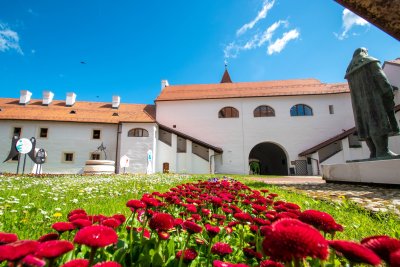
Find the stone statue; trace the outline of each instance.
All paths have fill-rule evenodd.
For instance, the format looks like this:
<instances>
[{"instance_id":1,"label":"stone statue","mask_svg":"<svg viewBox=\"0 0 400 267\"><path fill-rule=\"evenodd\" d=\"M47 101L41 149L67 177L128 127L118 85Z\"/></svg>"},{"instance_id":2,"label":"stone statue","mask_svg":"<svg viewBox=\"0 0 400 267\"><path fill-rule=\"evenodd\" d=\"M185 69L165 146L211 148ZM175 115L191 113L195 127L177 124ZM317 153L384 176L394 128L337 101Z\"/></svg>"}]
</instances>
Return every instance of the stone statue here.
<instances>
[{"instance_id":1,"label":"stone statue","mask_svg":"<svg viewBox=\"0 0 400 267\"><path fill-rule=\"evenodd\" d=\"M394 105L394 99L393 88L389 83L380 65L379 60L369 56L367 48L359 48L354 51L353 57L347 69L345 77L348 81L350 89L353 110L358 137L362 141L366 141L370 151L370 158L378 158L395 156L395 154L388 149L388 137L399 134L399 127L395 118Z\"/></svg>"}]
</instances>

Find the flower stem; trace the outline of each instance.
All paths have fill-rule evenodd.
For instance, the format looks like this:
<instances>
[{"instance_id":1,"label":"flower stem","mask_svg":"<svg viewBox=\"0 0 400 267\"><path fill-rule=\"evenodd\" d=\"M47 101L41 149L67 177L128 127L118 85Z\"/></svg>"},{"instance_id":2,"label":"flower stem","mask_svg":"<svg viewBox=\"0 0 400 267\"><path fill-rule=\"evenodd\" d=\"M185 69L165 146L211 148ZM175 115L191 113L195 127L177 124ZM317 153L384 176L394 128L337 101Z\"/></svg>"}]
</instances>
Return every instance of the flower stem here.
<instances>
[{"instance_id":1,"label":"flower stem","mask_svg":"<svg viewBox=\"0 0 400 267\"><path fill-rule=\"evenodd\" d=\"M183 260L186 247L190 240L191 235L189 232L188 235L186 242L184 244L180 258L178 267L181 267L182 265Z\"/></svg>"},{"instance_id":2,"label":"flower stem","mask_svg":"<svg viewBox=\"0 0 400 267\"><path fill-rule=\"evenodd\" d=\"M93 265L94 258L96 253L97 248L96 247L92 247L90 253L89 263L88 265L89 267Z\"/></svg>"},{"instance_id":3,"label":"flower stem","mask_svg":"<svg viewBox=\"0 0 400 267\"><path fill-rule=\"evenodd\" d=\"M210 263L211 257L212 240L212 237L210 237L208 249L208 254L206 267L208 267Z\"/></svg>"}]
</instances>

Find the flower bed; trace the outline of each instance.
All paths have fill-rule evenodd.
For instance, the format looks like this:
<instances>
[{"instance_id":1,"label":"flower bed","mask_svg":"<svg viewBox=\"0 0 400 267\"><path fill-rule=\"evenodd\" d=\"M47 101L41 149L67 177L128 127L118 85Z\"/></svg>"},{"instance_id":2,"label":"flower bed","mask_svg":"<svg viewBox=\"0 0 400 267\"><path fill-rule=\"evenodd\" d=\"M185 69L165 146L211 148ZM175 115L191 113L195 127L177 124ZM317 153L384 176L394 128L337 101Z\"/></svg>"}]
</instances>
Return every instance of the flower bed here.
<instances>
[{"instance_id":1,"label":"flower bed","mask_svg":"<svg viewBox=\"0 0 400 267\"><path fill-rule=\"evenodd\" d=\"M342 240L334 240L335 232L345 230L328 213L315 210L303 210L295 203L275 199L279 196L265 189L253 190L238 181L211 179L213 180L182 184L172 188L166 193L155 192L143 195L140 199L129 200L126 205L130 212L128 218L121 214L110 216L88 214L84 209L75 209L68 214L68 222L58 222L52 225L53 231L36 240L19 240L15 234L0 232L0 261L8 262L9 266L99 266L214 266L218 267L241 266L320 266L325 263L335 266L343 265L347 262L351 264L364 263L377 266L383 262L389 263L393 266L400 266L400 240L386 236L365 237L360 243Z\"/></svg>"}]
</instances>

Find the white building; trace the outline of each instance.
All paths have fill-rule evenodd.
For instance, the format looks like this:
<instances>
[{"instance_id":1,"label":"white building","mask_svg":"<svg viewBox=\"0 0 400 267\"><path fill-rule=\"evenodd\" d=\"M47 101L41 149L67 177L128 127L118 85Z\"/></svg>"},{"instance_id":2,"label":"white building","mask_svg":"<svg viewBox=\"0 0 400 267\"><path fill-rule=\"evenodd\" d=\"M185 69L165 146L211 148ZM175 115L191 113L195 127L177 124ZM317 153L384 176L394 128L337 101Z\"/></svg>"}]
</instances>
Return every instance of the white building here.
<instances>
[{"instance_id":1,"label":"white building","mask_svg":"<svg viewBox=\"0 0 400 267\"><path fill-rule=\"evenodd\" d=\"M45 149L48 156L43 168L44 173L81 173L87 159L105 159L105 154L95 150L102 144L106 147L107 159L115 160L117 172L141 173L166 171L180 173L228 173L249 174L249 161L259 161L261 174L277 174L318 175L320 163L337 163L352 159L367 158L369 153L365 144L359 143L353 134L355 130L349 90L346 83L326 84L314 79L239 83L232 83L226 70L220 84L169 85L167 81L162 81L162 91L155 101L155 105L122 104L116 95L111 103L83 102L76 101L76 94L68 93L65 101L55 101L53 93L45 91L41 100L32 100L29 91L21 91L20 99L0 99L0 160L6 159L10 150L11 139L15 134L26 138L35 137L38 141L36 147ZM391 82L399 88L400 66L398 61L385 62L385 69L390 66ZM0 164L0 172L16 172L18 160L14 159ZM122 171L119 167L119 160L124 154L130 159L130 166ZM390 141L391 149L400 154L399 138L394 136ZM30 172L34 162L27 160L26 172Z\"/></svg>"}]
</instances>

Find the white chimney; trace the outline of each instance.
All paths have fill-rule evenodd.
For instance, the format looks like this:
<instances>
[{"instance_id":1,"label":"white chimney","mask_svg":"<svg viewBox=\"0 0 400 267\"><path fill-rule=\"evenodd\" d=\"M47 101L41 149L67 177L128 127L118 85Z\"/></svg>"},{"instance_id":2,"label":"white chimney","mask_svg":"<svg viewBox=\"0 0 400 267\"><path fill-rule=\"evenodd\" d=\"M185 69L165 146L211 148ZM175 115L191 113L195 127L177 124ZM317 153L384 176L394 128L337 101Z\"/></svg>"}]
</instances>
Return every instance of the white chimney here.
<instances>
[{"instance_id":1,"label":"white chimney","mask_svg":"<svg viewBox=\"0 0 400 267\"><path fill-rule=\"evenodd\" d=\"M53 92L49 91L43 91L42 96L43 94L43 98L42 105L46 106L50 105L53 100L54 94Z\"/></svg>"},{"instance_id":2,"label":"white chimney","mask_svg":"<svg viewBox=\"0 0 400 267\"><path fill-rule=\"evenodd\" d=\"M113 96L112 97L112 108L114 109L118 109L120 105L120 96L115 95Z\"/></svg>"},{"instance_id":3,"label":"white chimney","mask_svg":"<svg viewBox=\"0 0 400 267\"><path fill-rule=\"evenodd\" d=\"M169 86L168 80L161 80L161 89L162 91L165 87Z\"/></svg>"},{"instance_id":4,"label":"white chimney","mask_svg":"<svg viewBox=\"0 0 400 267\"><path fill-rule=\"evenodd\" d=\"M76 94L72 92L68 92L67 94L66 101L66 106L69 107L73 106L75 103L76 98Z\"/></svg>"},{"instance_id":5,"label":"white chimney","mask_svg":"<svg viewBox=\"0 0 400 267\"><path fill-rule=\"evenodd\" d=\"M26 90L21 90L20 93L20 99L19 104L22 105L27 105L30 101L32 94L30 91Z\"/></svg>"}]
</instances>

